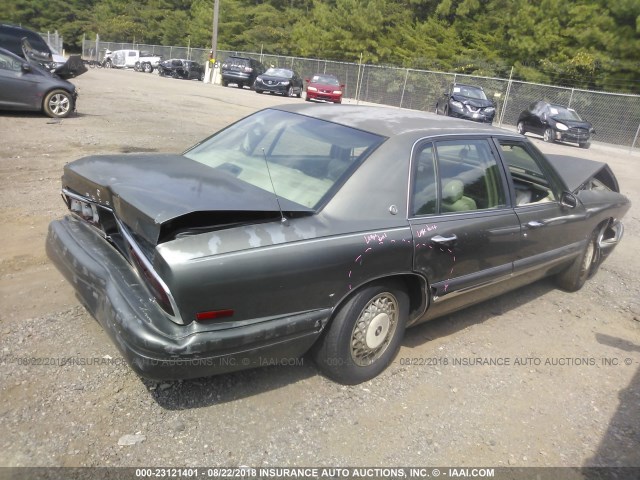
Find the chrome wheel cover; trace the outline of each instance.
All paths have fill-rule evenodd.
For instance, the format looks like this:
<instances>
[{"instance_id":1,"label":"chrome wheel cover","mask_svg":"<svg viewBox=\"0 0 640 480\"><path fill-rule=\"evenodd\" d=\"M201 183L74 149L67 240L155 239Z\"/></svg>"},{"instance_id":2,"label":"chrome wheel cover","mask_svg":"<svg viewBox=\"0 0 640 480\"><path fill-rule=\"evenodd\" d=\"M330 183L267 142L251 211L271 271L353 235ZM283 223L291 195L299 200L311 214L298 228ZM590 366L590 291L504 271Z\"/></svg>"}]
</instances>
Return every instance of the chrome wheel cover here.
<instances>
[{"instance_id":1,"label":"chrome wheel cover","mask_svg":"<svg viewBox=\"0 0 640 480\"><path fill-rule=\"evenodd\" d=\"M356 321L351 335L350 344L351 357L357 366L366 366L370 365L380 358L387 349L391 340L394 336L397 328L399 316L399 308L397 299L390 292L384 292L374 297L364 308Z\"/></svg>"},{"instance_id":2,"label":"chrome wheel cover","mask_svg":"<svg viewBox=\"0 0 640 480\"><path fill-rule=\"evenodd\" d=\"M71 107L71 103L69 99L66 95L58 93L54 95L49 99L48 104L49 108L53 114L57 116L61 116L69 112Z\"/></svg>"}]
</instances>

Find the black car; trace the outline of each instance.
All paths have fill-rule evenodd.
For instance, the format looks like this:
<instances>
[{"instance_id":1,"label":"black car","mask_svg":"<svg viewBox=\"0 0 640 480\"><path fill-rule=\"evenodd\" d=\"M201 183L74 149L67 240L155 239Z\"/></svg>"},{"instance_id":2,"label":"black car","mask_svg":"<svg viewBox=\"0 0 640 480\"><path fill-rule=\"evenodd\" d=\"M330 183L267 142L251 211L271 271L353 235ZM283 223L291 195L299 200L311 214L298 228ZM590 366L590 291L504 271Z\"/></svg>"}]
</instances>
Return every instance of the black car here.
<instances>
[{"instance_id":1,"label":"black car","mask_svg":"<svg viewBox=\"0 0 640 480\"><path fill-rule=\"evenodd\" d=\"M492 123L496 113L495 103L488 99L482 87L455 83L451 86L448 92L445 92L436 105L434 113L486 123Z\"/></svg>"},{"instance_id":2,"label":"black car","mask_svg":"<svg viewBox=\"0 0 640 480\"><path fill-rule=\"evenodd\" d=\"M190 80L192 79L203 80L204 78L204 67L197 62L185 59L168 59L170 60L163 61L158 64L158 72L160 76L165 76Z\"/></svg>"},{"instance_id":3,"label":"black car","mask_svg":"<svg viewBox=\"0 0 640 480\"><path fill-rule=\"evenodd\" d=\"M589 148L591 143L591 136L595 131L591 123L582 119L576 111L566 106L540 101L536 101L520 114L517 124L517 130L521 134L528 132L542 135L545 142L559 141L576 143L582 148Z\"/></svg>"},{"instance_id":4,"label":"black car","mask_svg":"<svg viewBox=\"0 0 640 480\"><path fill-rule=\"evenodd\" d=\"M56 76L38 64L30 63L5 49L0 48L0 110L43 111L46 115L56 118L64 118L70 115L75 109L76 105L77 91L75 86L69 82Z\"/></svg>"},{"instance_id":5,"label":"black car","mask_svg":"<svg viewBox=\"0 0 640 480\"><path fill-rule=\"evenodd\" d=\"M265 73L257 77L255 83L254 88L257 93L269 92L270 93L278 93L290 97L294 96L301 97L303 89L303 80L295 71L287 68L279 68L273 67L268 69Z\"/></svg>"},{"instance_id":6,"label":"black car","mask_svg":"<svg viewBox=\"0 0 640 480\"><path fill-rule=\"evenodd\" d=\"M256 77L265 71L264 66L258 61L252 58L235 56L230 56L222 63L221 70L222 86L228 86L228 84L236 84L239 89L245 86L253 87Z\"/></svg>"},{"instance_id":7,"label":"black car","mask_svg":"<svg viewBox=\"0 0 640 480\"><path fill-rule=\"evenodd\" d=\"M265 109L240 120L181 154L96 155L65 164L61 187L69 215L50 224L46 252L138 373L155 379L195 377L278 363L311 351L321 370L336 381L354 384L370 379L387 367L400 347L405 329L551 275L562 289L578 291L624 235L621 221L630 206L608 165L570 157L547 158L526 138L514 132L409 110L379 107L319 105L304 102Z\"/></svg>"},{"instance_id":8,"label":"black car","mask_svg":"<svg viewBox=\"0 0 640 480\"><path fill-rule=\"evenodd\" d=\"M85 73L87 69L79 55L70 56L68 60L54 52L37 32L19 26L7 24L0 24L0 47L32 63L37 63L50 71L54 72L61 78L67 79L75 77Z\"/></svg>"}]
</instances>

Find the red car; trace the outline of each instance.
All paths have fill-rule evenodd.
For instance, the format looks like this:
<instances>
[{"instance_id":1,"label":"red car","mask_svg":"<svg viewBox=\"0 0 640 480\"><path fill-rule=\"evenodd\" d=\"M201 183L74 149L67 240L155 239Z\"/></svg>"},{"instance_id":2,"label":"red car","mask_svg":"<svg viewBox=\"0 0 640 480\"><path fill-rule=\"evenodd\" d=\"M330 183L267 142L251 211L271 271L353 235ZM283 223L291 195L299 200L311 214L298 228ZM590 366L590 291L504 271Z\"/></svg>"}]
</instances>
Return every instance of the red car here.
<instances>
[{"instance_id":1,"label":"red car","mask_svg":"<svg viewBox=\"0 0 640 480\"><path fill-rule=\"evenodd\" d=\"M325 74L316 74L310 79L306 77L305 81L307 85L306 101L310 101L313 100L337 103L341 103L342 99L344 84L341 84L335 75Z\"/></svg>"}]
</instances>

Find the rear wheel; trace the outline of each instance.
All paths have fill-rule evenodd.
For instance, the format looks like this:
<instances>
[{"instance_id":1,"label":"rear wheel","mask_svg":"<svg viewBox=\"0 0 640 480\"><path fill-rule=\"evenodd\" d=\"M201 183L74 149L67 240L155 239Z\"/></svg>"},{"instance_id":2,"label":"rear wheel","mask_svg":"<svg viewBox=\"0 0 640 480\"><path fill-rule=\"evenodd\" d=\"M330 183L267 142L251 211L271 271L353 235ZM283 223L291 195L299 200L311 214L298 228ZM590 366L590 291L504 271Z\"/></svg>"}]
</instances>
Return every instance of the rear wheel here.
<instances>
[{"instance_id":1,"label":"rear wheel","mask_svg":"<svg viewBox=\"0 0 640 480\"><path fill-rule=\"evenodd\" d=\"M543 138L544 141L550 143L552 143L554 140L553 130L551 128L547 127L544 131Z\"/></svg>"},{"instance_id":2,"label":"rear wheel","mask_svg":"<svg viewBox=\"0 0 640 480\"><path fill-rule=\"evenodd\" d=\"M144 62L142 65L142 70L146 73L151 73L153 72L153 68L151 64L148 62Z\"/></svg>"},{"instance_id":3,"label":"rear wheel","mask_svg":"<svg viewBox=\"0 0 640 480\"><path fill-rule=\"evenodd\" d=\"M228 82L227 81L223 79L222 81L222 85L223 87L227 87L228 86Z\"/></svg>"},{"instance_id":4,"label":"rear wheel","mask_svg":"<svg viewBox=\"0 0 640 480\"><path fill-rule=\"evenodd\" d=\"M237 88L238 88L242 89L244 86L244 84L240 82L237 83Z\"/></svg>"},{"instance_id":5,"label":"rear wheel","mask_svg":"<svg viewBox=\"0 0 640 480\"><path fill-rule=\"evenodd\" d=\"M74 108L74 101L72 96L67 91L58 89L50 92L46 95L43 104L43 111L49 116L55 118L63 118L68 117Z\"/></svg>"},{"instance_id":6,"label":"rear wheel","mask_svg":"<svg viewBox=\"0 0 640 480\"><path fill-rule=\"evenodd\" d=\"M570 292L576 291L582 288L587 279L591 278L597 271L601 260L601 253L598 244L598 239L601 229L596 229L591 235L586 246L582 252L567 269L556 276L556 284L561 288Z\"/></svg>"},{"instance_id":7,"label":"rear wheel","mask_svg":"<svg viewBox=\"0 0 640 480\"><path fill-rule=\"evenodd\" d=\"M409 308L409 298L400 282L390 281L389 282L369 285L358 292L339 308L328 330L313 350L314 358L320 370L328 377L343 384L356 384L372 379L384 370L395 357L403 337Z\"/></svg>"}]
</instances>

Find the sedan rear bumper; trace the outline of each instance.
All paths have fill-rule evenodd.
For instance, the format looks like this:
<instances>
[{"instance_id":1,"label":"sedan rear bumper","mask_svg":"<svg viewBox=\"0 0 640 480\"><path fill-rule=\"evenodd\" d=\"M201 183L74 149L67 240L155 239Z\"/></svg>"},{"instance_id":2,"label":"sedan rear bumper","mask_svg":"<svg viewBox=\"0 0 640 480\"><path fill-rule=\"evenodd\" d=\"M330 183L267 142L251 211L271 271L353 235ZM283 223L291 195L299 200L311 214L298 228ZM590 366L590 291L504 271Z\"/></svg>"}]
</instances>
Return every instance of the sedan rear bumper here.
<instances>
[{"instance_id":1,"label":"sedan rear bumper","mask_svg":"<svg viewBox=\"0 0 640 480\"><path fill-rule=\"evenodd\" d=\"M234 322L212 323L208 324L192 322L188 325L178 325L170 321L149 295L136 273L122 256L87 225L71 217L50 223L46 246L48 256L75 289L79 299L102 326L135 372L144 377L156 380L193 378L267 365L287 363L305 353L315 341L328 321L331 311L327 309L296 313L292 315Z\"/></svg>"}]
</instances>

